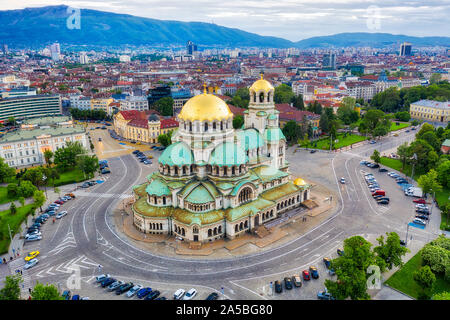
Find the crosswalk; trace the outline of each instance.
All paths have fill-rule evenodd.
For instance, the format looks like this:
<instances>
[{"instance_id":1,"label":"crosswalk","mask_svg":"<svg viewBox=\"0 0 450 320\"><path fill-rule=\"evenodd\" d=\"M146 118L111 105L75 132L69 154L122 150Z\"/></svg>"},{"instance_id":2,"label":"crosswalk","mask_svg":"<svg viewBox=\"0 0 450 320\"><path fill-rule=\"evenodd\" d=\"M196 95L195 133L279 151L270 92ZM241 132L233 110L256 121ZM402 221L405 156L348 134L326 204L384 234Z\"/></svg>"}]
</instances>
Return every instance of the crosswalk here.
<instances>
[{"instance_id":1,"label":"crosswalk","mask_svg":"<svg viewBox=\"0 0 450 320\"><path fill-rule=\"evenodd\" d=\"M23 268L25 264L24 260L20 258L18 258L8 263L9 268L11 274L15 274L17 269L22 271L22 277L23 281L20 286L21 291L21 295L23 296L28 293L28 288L32 288L31 281L31 277L28 271L29 270L27 270Z\"/></svg>"}]
</instances>

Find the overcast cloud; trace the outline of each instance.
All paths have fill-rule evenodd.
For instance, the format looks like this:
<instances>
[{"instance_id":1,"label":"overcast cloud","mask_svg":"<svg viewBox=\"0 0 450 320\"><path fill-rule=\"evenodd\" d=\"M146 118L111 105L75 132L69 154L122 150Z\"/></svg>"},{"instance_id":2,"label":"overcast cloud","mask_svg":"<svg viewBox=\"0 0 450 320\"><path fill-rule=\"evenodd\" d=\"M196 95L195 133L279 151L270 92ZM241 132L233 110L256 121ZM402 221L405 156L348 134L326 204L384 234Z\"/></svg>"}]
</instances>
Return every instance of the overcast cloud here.
<instances>
[{"instance_id":1,"label":"overcast cloud","mask_svg":"<svg viewBox=\"0 0 450 320\"><path fill-rule=\"evenodd\" d=\"M64 1L52 0L0 0L0 10L5 10L63 4L78 8L86 8L167 20L211 22L228 27L237 28L262 35L282 37L294 41L315 36L327 35L344 32L378 32L419 36L450 36L450 0L401 0L397 1L387 0L238 0L90 0L83 1L69 0Z\"/></svg>"}]
</instances>

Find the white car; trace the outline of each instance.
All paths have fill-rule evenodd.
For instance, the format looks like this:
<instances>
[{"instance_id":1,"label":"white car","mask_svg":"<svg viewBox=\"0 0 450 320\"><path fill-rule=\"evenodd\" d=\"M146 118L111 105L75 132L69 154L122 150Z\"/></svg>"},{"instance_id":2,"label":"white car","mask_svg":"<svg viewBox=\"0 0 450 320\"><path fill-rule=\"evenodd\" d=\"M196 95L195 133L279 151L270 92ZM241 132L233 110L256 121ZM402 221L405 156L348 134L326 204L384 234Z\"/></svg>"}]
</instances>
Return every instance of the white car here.
<instances>
[{"instance_id":1,"label":"white car","mask_svg":"<svg viewBox=\"0 0 450 320\"><path fill-rule=\"evenodd\" d=\"M102 274L98 276L94 279L96 279L96 283L99 283L107 278L111 277L110 276L109 274Z\"/></svg>"},{"instance_id":2,"label":"white car","mask_svg":"<svg viewBox=\"0 0 450 320\"><path fill-rule=\"evenodd\" d=\"M56 216L56 219L60 219L66 215L67 215L67 211L63 211L59 212Z\"/></svg>"},{"instance_id":3,"label":"white car","mask_svg":"<svg viewBox=\"0 0 450 320\"><path fill-rule=\"evenodd\" d=\"M183 298L183 300L189 300L193 299L196 295L197 294L197 290L195 288L191 288L190 290L186 292Z\"/></svg>"},{"instance_id":4,"label":"white car","mask_svg":"<svg viewBox=\"0 0 450 320\"><path fill-rule=\"evenodd\" d=\"M26 269L26 270L31 268L36 265L39 261L39 260L35 258L31 260L24 265L24 269Z\"/></svg>"},{"instance_id":5,"label":"white car","mask_svg":"<svg viewBox=\"0 0 450 320\"><path fill-rule=\"evenodd\" d=\"M38 235L40 236L36 235L30 235L29 237L24 240L27 241L38 241L42 239L42 236Z\"/></svg>"},{"instance_id":6,"label":"white car","mask_svg":"<svg viewBox=\"0 0 450 320\"><path fill-rule=\"evenodd\" d=\"M42 236L42 233L39 231L35 231L31 233L27 233L25 236L25 239L27 239L34 236Z\"/></svg>"},{"instance_id":7,"label":"white car","mask_svg":"<svg viewBox=\"0 0 450 320\"><path fill-rule=\"evenodd\" d=\"M426 222L421 219L417 218L416 217L413 221L413 223L421 225L424 225L425 227L426 223Z\"/></svg>"},{"instance_id":8,"label":"white car","mask_svg":"<svg viewBox=\"0 0 450 320\"><path fill-rule=\"evenodd\" d=\"M185 293L185 290L183 289L178 289L174 294L173 298L175 299L173 300L181 300Z\"/></svg>"},{"instance_id":9,"label":"white car","mask_svg":"<svg viewBox=\"0 0 450 320\"><path fill-rule=\"evenodd\" d=\"M343 176L340 180L340 182L341 184L345 184L346 182L344 177Z\"/></svg>"},{"instance_id":10,"label":"white car","mask_svg":"<svg viewBox=\"0 0 450 320\"><path fill-rule=\"evenodd\" d=\"M130 289L126 294L127 297L131 297L135 295L139 290L143 288L143 286L141 285L136 285Z\"/></svg>"}]
</instances>

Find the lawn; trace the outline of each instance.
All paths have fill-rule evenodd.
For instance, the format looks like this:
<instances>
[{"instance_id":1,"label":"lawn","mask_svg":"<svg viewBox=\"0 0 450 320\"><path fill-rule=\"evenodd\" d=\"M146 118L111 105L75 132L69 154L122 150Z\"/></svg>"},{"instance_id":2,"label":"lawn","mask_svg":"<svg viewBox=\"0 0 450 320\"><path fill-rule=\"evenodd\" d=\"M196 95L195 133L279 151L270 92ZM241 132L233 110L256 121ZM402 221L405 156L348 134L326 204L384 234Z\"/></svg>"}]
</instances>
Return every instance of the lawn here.
<instances>
[{"instance_id":1,"label":"lawn","mask_svg":"<svg viewBox=\"0 0 450 320\"><path fill-rule=\"evenodd\" d=\"M11 230L11 234L14 235L19 232L19 228L23 221L25 220L29 213L31 213L33 204L29 204L22 207L18 207L16 214L12 215L10 214L10 210L0 211L0 235L2 236L0 242L0 254L4 254L4 253L8 252L9 245L10 243L10 239L8 231L8 223Z\"/></svg>"},{"instance_id":2,"label":"lawn","mask_svg":"<svg viewBox=\"0 0 450 320\"><path fill-rule=\"evenodd\" d=\"M59 186L74 183L76 183L92 178L87 176L85 180L85 178L83 172L79 169L75 169L70 171L60 173L60 178L55 180L53 184L54 185L48 184L51 186Z\"/></svg>"},{"instance_id":3,"label":"lawn","mask_svg":"<svg viewBox=\"0 0 450 320\"><path fill-rule=\"evenodd\" d=\"M7 187L0 187L0 204L2 204L10 202L16 200L18 200L19 197L17 197L9 198L7 192Z\"/></svg>"},{"instance_id":4,"label":"lawn","mask_svg":"<svg viewBox=\"0 0 450 320\"><path fill-rule=\"evenodd\" d=\"M395 131L411 126L411 123L407 122L406 123L404 122L398 122L399 124L398 126L394 120L391 124L390 132L391 131Z\"/></svg>"},{"instance_id":5,"label":"lawn","mask_svg":"<svg viewBox=\"0 0 450 320\"><path fill-rule=\"evenodd\" d=\"M409 260L405 265L391 276L385 283L390 286L398 290L407 294L412 297L417 299L421 292L420 286L414 281L413 276L414 271L418 270L422 265L421 250L416 255ZM450 283L444 279L444 275L436 275L436 281L433 293L437 293L445 291L450 291Z\"/></svg>"},{"instance_id":6,"label":"lawn","mask_svg":"<svg viewBox=\"0 0 450 320\"><path fill-rule=\"evenodd\" d=\"M338 142L334 144L334 148L332 149L337 149L357 143L368 139L369 138L363 136L352 134L348 134L344 139L344 135L343 133L339 133L337 138ZM308 145L302 144L301 147L315 148L323 150L329 150L330 148L330 137L320 138L319 140L310 142ZM316 142L317 142L317 146L314 146Z\"/></svg>"}]
</instances>

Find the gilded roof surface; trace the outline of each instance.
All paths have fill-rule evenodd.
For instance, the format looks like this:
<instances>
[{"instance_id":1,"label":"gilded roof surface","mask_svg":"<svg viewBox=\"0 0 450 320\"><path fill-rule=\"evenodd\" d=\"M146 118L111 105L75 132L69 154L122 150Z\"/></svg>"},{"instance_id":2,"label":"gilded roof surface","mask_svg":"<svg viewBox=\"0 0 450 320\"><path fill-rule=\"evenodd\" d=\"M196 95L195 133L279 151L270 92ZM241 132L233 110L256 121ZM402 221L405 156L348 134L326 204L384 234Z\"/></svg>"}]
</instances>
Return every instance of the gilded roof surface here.
<instances>
[{"instance_id":1,"label":"gilded roof surface","mask_svg":"<svg viewBox=\"0 0 450 320\"><path fill-rule=\"evenodd\" d=\"M219 120L219 121L232 118L233 114L230 110L227 104L221 99L215 95L203 93L192 98L186 102L178 116L181 119L187 121L208 121Z\"/></svg>"}]
</instances>

